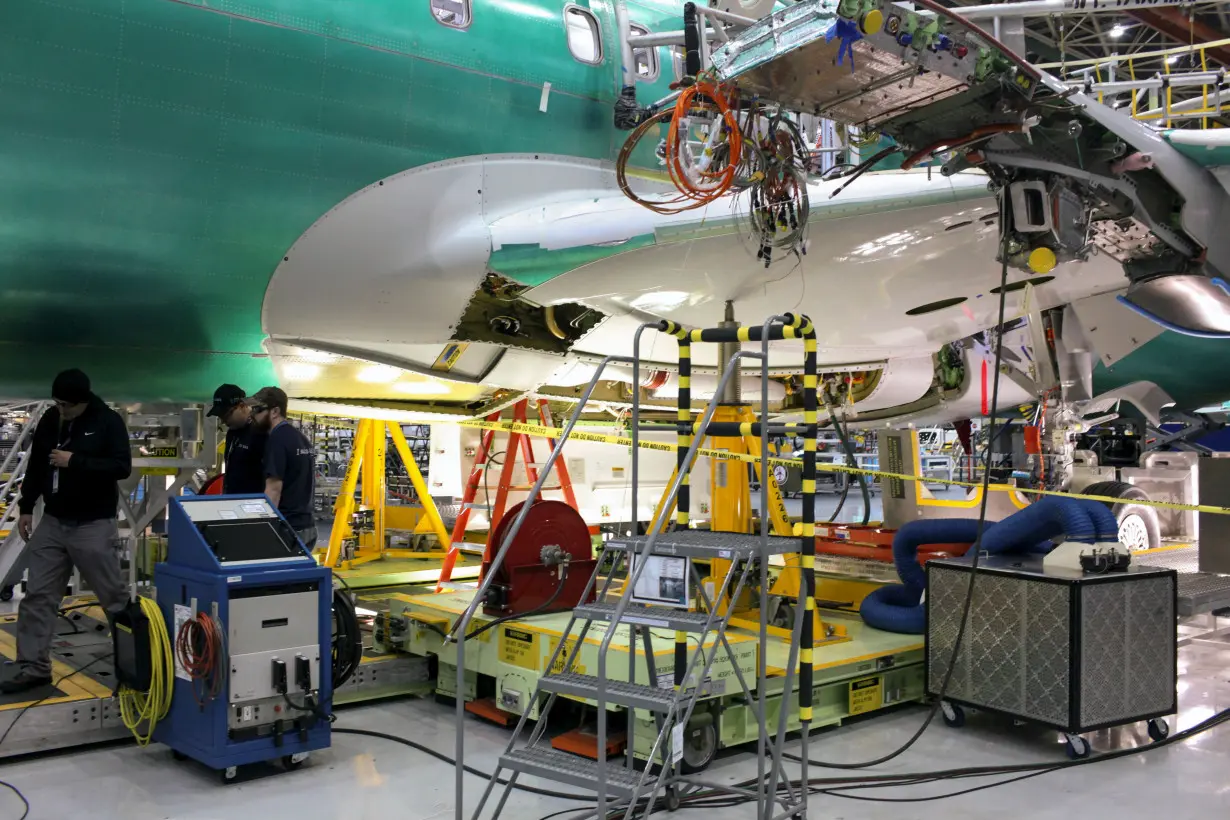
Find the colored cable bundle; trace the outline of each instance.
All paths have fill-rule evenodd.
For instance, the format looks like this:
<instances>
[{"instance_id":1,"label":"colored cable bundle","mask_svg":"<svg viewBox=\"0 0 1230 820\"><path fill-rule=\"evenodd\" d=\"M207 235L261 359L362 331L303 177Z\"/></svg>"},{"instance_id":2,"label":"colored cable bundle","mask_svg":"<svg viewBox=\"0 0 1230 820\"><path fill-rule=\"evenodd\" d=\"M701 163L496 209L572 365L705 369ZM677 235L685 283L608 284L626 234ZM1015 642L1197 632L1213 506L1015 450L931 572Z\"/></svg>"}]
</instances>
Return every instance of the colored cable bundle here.
<instances>
[{"instance_id":1,"label":"colored cable bundle","mask_svg":"<svg viewBox=\"0 0 1230 820\"><path fill-rule=\"evenodd\" d=\"M703 79L682 91L673 109L666 109L646 119L631 133L621 149L616 163L617 177L621 191L629 198L646 208L660 214L674 214L708 205L725 195L735 184L743 150L743 134L736 115L737 101L733 91L711 80ZM668 134L662 145L662 156L671 179L680 194L669 199L645 199L633 192L627 180L627 166L636 147L650 131L669 121ZM688 143L690 119L701 112L710 113L717 114L710 126L701 155L697 158Z\"/></svg>"},{"instance_id":2,"label":"colored cable bundle","mask_svg":"<svg viewBox=\"0 0 1230 820\"><path fill-rule=\"evenodd\" d=\"M204 706L224 693L229 665L226 648L225 632L220 621L203 612L198 612L194 617L182 623L176 636L175 651L178 662L191 679L193 697L199 706Z\"/></svg>"},{"instance_id":3,"label":"colored cable bundle","mask_svg":"<svg viewBox=\"0 0 1230 820\"><path fill-rule=\"evenodd\" d=\"M151 661L151 681L149 691L141 692L121 684L119 695L121 714L124 724L133 734L139 745L144 746L150 742L158 721L167 715L171 704L174 661L172 646L161 611L153 600L142 597L139 602L142 612L149 621Z\"/></svg>"}]
</instances>

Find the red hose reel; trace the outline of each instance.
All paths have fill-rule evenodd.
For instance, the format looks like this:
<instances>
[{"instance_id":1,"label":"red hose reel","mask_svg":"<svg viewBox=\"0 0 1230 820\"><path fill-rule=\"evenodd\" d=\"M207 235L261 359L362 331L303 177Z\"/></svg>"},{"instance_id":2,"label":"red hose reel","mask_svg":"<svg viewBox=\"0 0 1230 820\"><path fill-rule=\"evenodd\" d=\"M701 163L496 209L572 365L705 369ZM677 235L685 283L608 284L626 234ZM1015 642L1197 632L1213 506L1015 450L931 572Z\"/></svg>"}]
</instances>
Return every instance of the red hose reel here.
<instances>
[{"instance_id":1,"label":"red hose reel","mask_svg":"<svg viewBox=\"0 0 1230 820\"><path fill-rule=\"evenodd\" d=\"M552 500L538 500L533 504L492 581L483 608L484 614L498 616L567 611L594 599L594 591L581 600L596 565L588 525L576 510L564 502ZM484 579L489 575L495 552L500 548L523 506L524 501L508 510L488 539L481 570Z\"/></svg>"}]
</instances>

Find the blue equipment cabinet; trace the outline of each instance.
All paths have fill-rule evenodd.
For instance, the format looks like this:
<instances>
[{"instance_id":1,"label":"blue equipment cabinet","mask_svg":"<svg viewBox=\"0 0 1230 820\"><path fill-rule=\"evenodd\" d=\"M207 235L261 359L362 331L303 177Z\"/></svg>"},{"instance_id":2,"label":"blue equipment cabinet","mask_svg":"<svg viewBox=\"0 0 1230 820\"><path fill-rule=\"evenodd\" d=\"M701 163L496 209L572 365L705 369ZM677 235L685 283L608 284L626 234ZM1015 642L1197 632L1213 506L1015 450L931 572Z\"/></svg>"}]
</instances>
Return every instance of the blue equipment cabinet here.
<instances>
[{"instance_id":1,"label":"blue equipment cabinet","mask_svg":"<svg viewBox=\"0 0 1230 820\"><path fill-rule=\"evenodd\" d=\"M169 507L167 560L155 566L156 598L174 643L180 624L200 611L219 619L226 635L227 681L218 697L199 706L191 680L177 661L170 715L157 724L154 739L220 772L225 781L234 778L238 766L281 758L292 768L312 751L330 746L331 681L332 571L319 565L265 496L264 495L175 497Z\"/></svg>"}]
</instances>

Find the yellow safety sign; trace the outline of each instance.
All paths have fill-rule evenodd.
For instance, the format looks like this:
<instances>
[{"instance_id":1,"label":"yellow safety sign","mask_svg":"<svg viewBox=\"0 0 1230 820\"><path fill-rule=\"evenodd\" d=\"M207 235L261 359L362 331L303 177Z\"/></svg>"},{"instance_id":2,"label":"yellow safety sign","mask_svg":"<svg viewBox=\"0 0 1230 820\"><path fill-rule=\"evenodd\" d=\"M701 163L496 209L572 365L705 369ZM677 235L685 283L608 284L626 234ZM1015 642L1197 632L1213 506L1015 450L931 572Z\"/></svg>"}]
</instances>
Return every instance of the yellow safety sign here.
<instances>
[{"instance_id":1,"label":"yellow safety sign","mask_svg":"<svg viewBox=\"0 0 1230 820\"><path fill-rule=\"evenodd\" d=\"M855 715L872 711L878 709L883 705L881 680L879 676L853 681L849 684L849 715Z\"/></svg>"},{"instance_id":2,"label":"yellow safety sign","mask_svg":"<svg viewBox=\"0 0 1230 820\"><path fill-rule=\"evenodd\" d=\"M929 476L925 478L901 473L852 467L829 463L816 463L817 471L863 475L884 480L902 482L919 482L974 489L982 488L981 482L960 481ZM459 421L460 426L506 432L513 432L559 440L563 433L563 429L539 424L515 422L491 422L479 419ZM988 488L993 491L1087 499L1114 504L1122 503L1123 499L1116 497L1035 489L992 483ZM1132 499L1131 504L1156 508L1230 515L1230 508L1210 505ZM602 443L628 447L632 445L631 437L597 433L574 429L568 440ZM759 463L761 458L754 455L704 447L699 447L696 455L717 459ZM678 446L672 443L639 439L637 443L640 449L674 452ZM802 466L802 459L768 456L770 465Z\"/></svg>"},{"instance_id":3,"label":"yellow safety sign","mask_svg":"<svg viewBox=\"0 0 1230 820\"><path fill-rule=\"evenodd\" d=\"M537 641L537 634L531 631L509 627L504 627L498 655L500 661L514 666L533 671L537 671L538 662Z\"/></svg>"}]
</instances>

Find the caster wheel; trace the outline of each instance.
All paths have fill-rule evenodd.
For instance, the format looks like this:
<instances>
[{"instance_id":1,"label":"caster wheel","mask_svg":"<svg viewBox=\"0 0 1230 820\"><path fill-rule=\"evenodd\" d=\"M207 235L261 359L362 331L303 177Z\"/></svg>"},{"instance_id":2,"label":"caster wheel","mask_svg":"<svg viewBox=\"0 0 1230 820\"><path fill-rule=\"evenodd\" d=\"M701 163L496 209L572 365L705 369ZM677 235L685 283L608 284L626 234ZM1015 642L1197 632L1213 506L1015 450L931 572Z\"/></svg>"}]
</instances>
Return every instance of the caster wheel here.
<instances>
[{"instance_id":1,"label":"caster wheel","mask_svg":"<svg viewBox=\"0 0 1230 820\"><path fill-rule=\"evenodd\" d=\"M666 806L669 812L676 812L680 807L681 803L680 796L677 789L673 786L666 788L665 795L665 800Z\"/></svg>"},{"instance_id":2,"label":"caster wheel","mask_svg":"<svg viewBox=\"0 0 1230 820\"><path fill-rule=\"evenodd\" d=\"M706 723L691 723L685 731L684 749L680 767L682 772L686 774L694 774L704 771L711 763L715 757L718 749L718 742L716 726L712 721Z\"/></svg>"},{"instance_id":3,"label":"caster wheel","mask_svg":"<svg viewBox=\"0 0 1230 820\"><path fill-rule=\"evenodd\" d=\"M945 724L952 728L960 728L965 725L966 717L964 709L959 705L950 703L945 701L941 703L941 708Z\"/></svg>"},{"instance_id":4,"label":"caster wheel","mask_svg":"<svg viewBox=\"0 0 1230 820\"><path fill-rule=\"evenodd\" d=\"M237 767L232 766L219 771L220 778L223 784L228 784L233 783L237 779L238 771Z\"/></svg>"},{"instance_id":5,"label":"caster wheel","mask_svg":"<svg viewBox=\"0 0 1230 820\"><path fill-rule=\"evenodd\" d=\"M172 758L177 761L184 761L188 759L187 755L177 750L172 749L171 752Z\"/></svg>"},{"instance_id":6,"label":"caster wheel","mask_svg":"<svg viewBox=\"0 0 1230 820\"><path fill-rule=\"evenodd\" d=\"M1078 735L1066 735L1065 752L1069 758L1075 760L1087 758L1091 752L1091 748L1088 742L1082 737Z\"/></svg>"},{"instance_id":7,"label":"caster wheel","mask_svg":"<svg viewBox=\"0 0 1230 820\"><path fill-rule=\"evenodd\" d=\"M0 588L0 601L9 601L13 599L14 595L14 589L11 585Z\"/></svg>"},{"instance_id":8,"label":"caster wheel","mask_svg":"<svg viewBox=\"0 0 1230 820\"><path fill-rule=\"evenodd\" d=\"M1170 732L1170 728L1167 721L1163 718L1158 718L1148 721L1148 733L1151 739L1156 742L1162 741L1168 737Z\"/></svg>"},{"instance_id":9,"label":"caster wheel","mask_svg":"<svg viewBox=\"0 0 1230 820\"><path fill-rule=\"evenodd\" d=\"M293 771L301 767L303 763L307 760L309 753L304 752L291 755L282 756L282 763L285 769L289 771Z\"/></svg>"}]
</instances>

